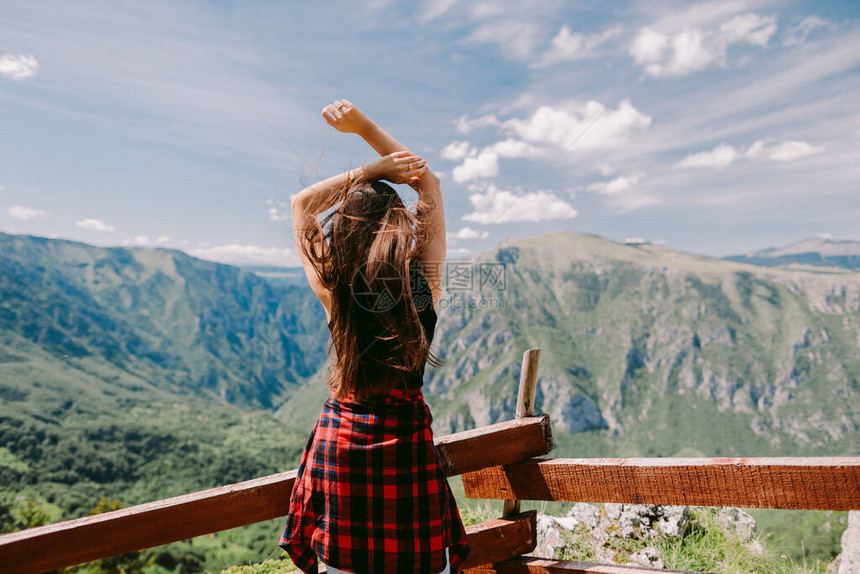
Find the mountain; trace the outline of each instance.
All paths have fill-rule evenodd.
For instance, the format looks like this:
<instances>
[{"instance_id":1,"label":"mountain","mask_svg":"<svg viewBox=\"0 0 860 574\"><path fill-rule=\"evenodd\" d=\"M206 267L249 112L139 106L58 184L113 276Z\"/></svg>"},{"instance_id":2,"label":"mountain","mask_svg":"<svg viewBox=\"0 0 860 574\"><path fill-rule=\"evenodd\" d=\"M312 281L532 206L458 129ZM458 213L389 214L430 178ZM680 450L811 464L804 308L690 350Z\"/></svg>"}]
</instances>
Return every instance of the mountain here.
<instances>
[{"instance_id":1,"label":"mountain","mask_svg":"<svg viewBox=\"0 0 860 574\"><path fill-rule=\"evenodd\" d=\"M274 283L282 285L303 286L307 286L307 280L305 272L302 267L255 266L243 266L242 268L268 280Z\"/></svg>"},{"instance_id":2,"label":"mountain","mask_svg":"<svg viewBox=\"0 0 860 574\"><path fill-rule=\"evenodd\" d=\"M268 408L292 391L319 367L326 355L322 343L327 335L322 308L307 288L276 284L237 267L195 259L177 250L142 248L100 248L76 242L0 233L0 333L5 339L6 355L17 356L14 345L35 345L44 355L44 361L62 363L65 369L87 369L92 362L118 375L136 376L159 388L173 392L220 396L226 402L248 407Z\"/></svg>"},{"instance_id":3,"label":"mountain","mask_svg":"<svg viewBox=\"0 0 860 574\"><path fill-rule=\"evenodd\" d=\"M505 243L472 259L476 270L483 264L505 264L504 288L449 294L441 307L435 343L448 364L443 369L428 368L424 387L433 404L435 432L447 433L513 418L522 352L529 347L542 348L535 409L551 413L560 450L571 456L608 456L857 454L860 443L860 274L828 270L820 272L766 268L688 254L653 245L623 245L593 236L559 232Z\"/></svg>"},{"instance_id":4,"label":"mountain","mask_svg":"<svg viewBox=\"0 0 860 574\"><path fill-rule=\"evenodd\" d=\"M806 266L821 267L836 267L854 270L860 269L860 241L840 240L824 237L817 237L802 240L783 247L776 247L746 254L726 257L727 260L740 262L769 267L779 266L798 267Z\"/></svg>"}]
</instances>

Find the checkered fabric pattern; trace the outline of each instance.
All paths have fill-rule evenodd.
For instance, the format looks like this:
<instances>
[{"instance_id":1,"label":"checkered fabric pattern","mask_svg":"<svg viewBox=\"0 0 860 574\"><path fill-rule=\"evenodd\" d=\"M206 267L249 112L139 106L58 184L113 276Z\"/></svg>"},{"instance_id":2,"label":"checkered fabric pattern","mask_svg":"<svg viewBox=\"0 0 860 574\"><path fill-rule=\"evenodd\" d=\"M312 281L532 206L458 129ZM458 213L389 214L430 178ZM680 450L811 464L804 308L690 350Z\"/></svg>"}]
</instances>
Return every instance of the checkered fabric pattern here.
<instances>
[{"instance_id":1,"label":"checkered fabric pattern","mask_svg":"<svg viewBox=\"0 0 860 574\"><path fill-rule=\"evenodd\" d=\"M329 396L307 441L290 498L287 520L279 545L286 550L296 565L305 573L318 573L319 560L334 567L361 574L430 574L442 571L445 566L445 547L449 546L450 572L459 573L470 550L465 530L433 439L431 426L432 416L420 388L396 389L385 397L356 401L351 397L340 401Z\"/></svg>"}]
</instances>

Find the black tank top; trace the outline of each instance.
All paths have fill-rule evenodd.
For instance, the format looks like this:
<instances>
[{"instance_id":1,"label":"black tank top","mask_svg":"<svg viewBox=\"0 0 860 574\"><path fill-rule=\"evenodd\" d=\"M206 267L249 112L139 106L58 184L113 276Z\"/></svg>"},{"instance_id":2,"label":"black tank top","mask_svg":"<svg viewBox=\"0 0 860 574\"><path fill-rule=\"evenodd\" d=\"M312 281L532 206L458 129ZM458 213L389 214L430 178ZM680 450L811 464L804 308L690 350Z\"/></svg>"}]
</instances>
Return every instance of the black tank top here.
<instances>
[{"instance_id":1,"label":"black tank top","mask_svg":"<svg viewBox=\"0 0 860 574\"><path fill-rule=\"evenodd\" d=\"M424 276L413 261L410 265L410 285L412 286L413 304L417 311L418 316L428 341L432 343L438 317L433 304L432 291ZM415 388L423 386L423 377L426 364L422 364L418 371L406 379L406 388Z\"/></svg>"},{"instance_id":2,"label":"black tank top","mask_svg":"<svg viewBox=\"0 0 860 574\"><path fill-rule=\"evenodd\" d=\"M417 312L428 342L432 343L435 329L435 325L438 318L433 304L432 293L429 284L424 276L418 269L417 265L410 265L410 278L412 282L413 290L413 302ZM425 364L422 364L418 372L407 379L407 388L421 387L423 384L423 377L425 369Z\"/></svg>"}]
</instances>

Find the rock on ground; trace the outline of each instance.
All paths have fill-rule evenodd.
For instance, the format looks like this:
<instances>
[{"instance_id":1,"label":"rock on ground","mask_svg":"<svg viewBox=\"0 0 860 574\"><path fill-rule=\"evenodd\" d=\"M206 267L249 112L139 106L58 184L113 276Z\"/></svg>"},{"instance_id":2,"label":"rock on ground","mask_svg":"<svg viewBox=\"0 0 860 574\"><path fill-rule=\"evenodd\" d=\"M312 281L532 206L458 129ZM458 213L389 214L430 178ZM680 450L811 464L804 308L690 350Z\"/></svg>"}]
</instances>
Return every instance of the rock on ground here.
<instances>
[{"instance_id":1,"label":"rock on ground","mask_svg":"<svg viewBox=\"0 0 860 574\"><path fill-rule=\"evenodd\" d=\"M838 569L837 574L860 574L860 511L851 510L848 515L848 525L841 538L842 553L835 563Z\"/></svg>"},{"instance_id":2,"label":"rock on ground","mask_svg":"<svg viewBox=\"0 0 860 574\"><path fill-rule=\"evenodd\" d=\"M647 546L630 554L614 549L608 540L618 537L641 541L647 541L661 536L682 537L688 534L691 523L691 506L605 503L603 510L586 503L576 503L563 518L539 513L537 519L537 546L531 554L538 557L552 559L567 546L567 534L575 531L578 543L590 549L589 558L599 562L622 563L663 569L664 565L656 546ZM738 508L722 508L717 510L716 521L726 529L736 531L754 552L762 549L756 537L756 525L752 516Z\"/></svg>"}]
</instances>

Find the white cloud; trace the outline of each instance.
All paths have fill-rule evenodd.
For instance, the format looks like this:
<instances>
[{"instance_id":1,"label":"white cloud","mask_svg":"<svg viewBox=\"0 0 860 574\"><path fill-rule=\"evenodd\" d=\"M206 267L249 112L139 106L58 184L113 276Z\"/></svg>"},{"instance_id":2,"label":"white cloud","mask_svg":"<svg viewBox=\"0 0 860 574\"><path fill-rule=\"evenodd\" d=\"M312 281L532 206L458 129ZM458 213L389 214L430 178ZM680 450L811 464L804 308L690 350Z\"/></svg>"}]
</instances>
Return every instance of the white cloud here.
<instances>
[{"instance_id":1,"label":"white cloud","mask_svg":"<svg viewBox=\"0 0 860 574\"><path fill-rule=\"evenodd\" d=\"M188 251L192 255L199 258L237 265L298 266L302 263L292 249L273 247L265 247L254 245L231 244L222 246L202 247Z\"/></svg>"},{"instance_id":2,"label":"white cloud","mask_svg":"<svg viewBox=\"0 0 860 574\"><path fill-rule=\"evenodd\" d=\"M466 114L462 114L455 123L456 129L462 134L467 135L475 129L485 128L486 127L499 125L499 120L495 115L491 114L480 116L476 118L471 118Z\"/></svg>"},{"instance_id":3,"label":"white cloud","mask_svg":"<svg viewBox=\"0 0 860 574\"><path fill-rule=\"evenodd\" d=\"M23 55L5 54L0 57L0 76L19 81L25 79L37 76L39 64L33 55Z\"/></svg>"},{"instance_id":4,"label":"white cloud","mask_svg":"<svg viewBox=\"0 0 860 574\"><path fill-rule=\"evenodd\" d=\"M447 257L459 257L468 255L471 253L471 249L467 248L456 248L452 249L447 249Z\"/></svg>"},{"instance_id":5,"label":"white cloud","mask_svg":"<svg viewBox=\"0 0 860 574\"><path fill-rule=\"evenodd\" d=\"M467 157L460 166L455 167L452 171L452 176L455 182L462 183L476 179L494 177L498 175L499 171L498 154L489 149L485 149L473 157Z\"/></svg>"},{"instance_id":6,"label":"white cloud","mask_svg":"<svg viewBox=\"0 0 860 574\"><path fill-rule=\"evenodd\" d=\"M470 147L467 142L453 142L442 149L442 157L453 160L462 159L463 163L452 170L452 176L455 182L462 183L476 179L496 177L499 172L499 157L514 158L538 157L544 154L542 150L526 142L512 138L508 138L480 149Z\"/></svg>"},{"instance_id":7,"label":"white cloud","mask_svg":"<svg viewBox=\"0 0 860 574\"><path fill-rule=\"evenodd\" d=\"M817 30L830 27L830 23L816 15L812 15L805 18L799 23L787 31L783 42L783 46L787 47L803 43L811 34Z\"/></svg>"},{"instance_id":8,"label":"white cloud","mask_svg":"<svg viewBox=\"0 0 860 574\"><path fill-rule=\"evenodd\" d=\"M8 215L16 219L27 220L43 217L47 217L49 214L42 210L20 205L15 205L8 208Z\"/></svg>"},{"instance_id":9,"label":"white cloud","mask_svg":"<svg viewBox=\"0 0 860 574\"><path fill-rule=\"evenodd\" d=\"M533 65L537 67L550 65L565 61L571 61L583 59L592 56L597 48L608 40L620 33L621 27L615 27L600 33L591 34L575 33L565 24L561 28L552 41L552 47L537 61Z\"/></svg>"},{"instance_id":10,"label":"white cloud","mask_svg":"<svg viewBox=\"0 0 860 574\"><path fill-rule=\"evenodd\" d=\"M803 158L824 151L824 146L815 146L803 141L790 140L775 144L771 144L766 140L758 140L750 146L746 153L747 157L754 158L764 157L774 161L790 161Z\"/></svg>"},{"instance_id":11,"label":"white cloud","mask_svg":"<svg viewBox=\"0 0 860 574\"><path fill-rule=\"evenodd\" d=\"M149 236L145 235L138 235L132 238L127 238L122 241L122 245L129 246L133 245L136 246L148 246L151 242Z\"/></svg>"},{"instance_id":12,"label":"white cloud","mask_svg":"<svg viewBox=\"0 0 860 574\"><path fill-rule=\"evenodd\" d=\"M420 16L421 23L426 23L443 15L457 3L457 0L430 0L423 3L423 12Z\"/></svg>"},{"instance_id":13,"label":"white cloud","mask_svg":"<svg viewBox=\"0 0 860 574\"><path fill-rule=\"evenodd\" d=\"M278 201L271 199L266 199L265 204L271 207L267 210L268 218L271 221L287 221L291 219L291 211L289 203Z\"/></svg>"},{"instance_id":14,"label":"white cloud","mask_svg":"<svg viewBox=\"0 0 860 574\"><path fill-rule=\"evenodd\" d=\"M568 145L584 131L596 118L600 116L589 131L577 142L578 149L607 149L625 142L636 132L646 129L651 125L651 118L636 109L628 99L623 99L615 110L611 109L596 101L591 100L583 104L574 104L563 109L545 105L541 106L527 119L512 119L504 122L504 127L518 136L527 141L564 147Z\"/></svg>"},{"instance_id":15,"label":"white cloud","mask_svg":"<svg viewBox=\"0 0 860 574\"><path fill-rule=\"evenodd\" d=\"M169 242L171 238L168 236L160 236L156 238L155 243L159 245L161 245L165 244Z\"/></svg>"},{"instance_id":16,"label":"white cloud","mask_svg":"<svg viewBox=\"0 0 860 574\"><path fill-rule=\"evenodd\" d=\"M489 235L489 233L485 231L481 233L467 226L461 229L455 233L448 233L446 237L453 239L466 239L487 238Z\"/></svg>"},{"instance_id":17,"label":"white cloud","mask_svg":"<svg viewBox=\"0 0 860 574\"><path fill-rule=\"evenodd\" d=\"M628 50L636 63L643 66L648 74L657 77L683 75L706 68L713 64L726 65L728 46L732 44L747 44L764 48L777 29L776 16L766 16L753 13L744 13L723 22L717 27L709 29L694 27L686 27L673 33L657 30L647 26L641 29Z\"/></svg>"},{"instance_id":18,"label":"white cloud","mask_svg":"<svg viewBox=\"0 0 860 574\"><path fill-rule=\"evenodd\" d=\"M740 152L734 147L729 145L721 144L712 150L691 154L677 163L677 167L708 167L721 168L729 166L740 156Z\"/></svg>"},{"instance_id":19,"label":"white cloud","mask_svg":"<svg viewBox=\"0 0 860 574\"><path fill-rule=\"evenodd\" d=\"M775 33L777 26L775 16L762 16L751 12L734 17L720 26L719 31L721 38L727 45L732 43L745 42L753 46L766 47L771 36Z\"/></svg>"},{"instance_id":20,"label":"white cloud","mask_svg":"<svg viewBox=\"0 0 860 574\"><path fill-rule=\"evenodd\" d=\"M498 189L492 184L487 184L482 190L471 194L469 198L474 210L472 213L462 216L463 220L484 224L518 222L533 222L557 219L564 219L575 218L579 212L569 204L551 192L542 190L528 193L516 194L511 191Z\"/></svg>"},{"instance_id":21,"label":"white cloud","mask_svg":"<svg viewBox=\"0 0 860 574\"><path fill-rule=\"evenodd\" d=\"M592 184L587 187L587 190L606 195L614 195L629 189L640 180L640 175L637 174L629 176L622 176L606 182L599 182Z\"/></svg>"},{"instance_id":22,"label":"white cloud","mask_svg":"<svg viewBox=\"0 0 860 574\"><path fill-rule=\"evenodd\" d=\"M652 119L638 111L626 98L613 110L594 100L583 103L575 103L558 108L547 105L540 106L528 118L512 118L500 123L493 115L494 120L509 137L479 149L470 147L466 141L456 141L449 144L442 150L442 156L448 159L463 159L462 163L452 170L453 181L460 183L499 176L499 158L539 158L547 155L547 146L565 147L581 135L580 147L587 149L606 149L624 143L637 131L647 129ZM592 129L584 133L591 124Z\"/></svg>"},{"instance_id":23,"label":"white cloud","mask_svg":"<svg viewBox=\"0 0 860 574\"><path fill-rule=\"evenodd\" d=\"M702 167L725 168L741 158L756 159L766 159L774 161L787 162L810 156L824 151L824 146L815 146L804 141L788 140L776 144L772 138L758 140L745 149L722 144L712 150L691 154L676 164L676 167Z\"/></svg>"},{"instance_id":24,"label":"white cloud","mask_svg":"<svg viewBox=\"0 0 860 574\"><path fill-rule=\"evenodd\" d=\"M615 172L611 165L607 163L601 163L595 166L595 168L598 171L605 177L610 175Z\"/></svg>"},{"instance_id":25,"label":"white cloud","mask_svg":"<svg viewBox=\"0 0 860 574\"><path fill-rule=\"evenodd\" d=\"M441 150L441 157L448 160L458 161L464 158L469 154L470 148L468 141L455 141L450 143Z\"/></svg>"},{"instance_id":26,"label":"white cloud","mask_svg":"<svg viewBox=\"0 0 860 574\"><path fill-rule=\"evenodd\" d=\"M636 186L644 176L640 173L625 176L620 176L608 181L594 183L587 186L585 190L607 196L606 204L614 210L625 213L651 206L658 203L658 199Z\"/></svg>"},{"instance_id":27,"label":"white cloud","mask_svg":"<svg viewBox=\"0 0 860 574\"><path fill-rule=\"evenodd\" d=\"M477 23L467 39L472 42L494 44L498 47L502 54L511 59L522 61L528 60L532 56L541 37L541 25L535 22L525 21L519 18L506 16L502 18Z\"/></svg>"},{"instance_id":28,"label":"white cloud","mask_svg":"<svg viewBox=\"0 0 860 574\"><path fill-rule=\"evenodd\" d=\"M112 232L116 230L114 226L106 223L101 220L93 218L89 218L77 221L75 225L82 228L95 231L108 232Z\"/></svg>"},{"instance_id":29,"label":"white cloud","mask_svg":"<svg viewBox=\"0 0 860 574\"><path fill-rule=\"evenodd\" d=\"M515 158L538 157L544 155L542 150L525 142L511 138L497 142L486 148L501 157L510 158Z\"/></svg>"},{"instance_id":30,"label":"white cloud","mask_svg":"<svg viewBox=\"0 0 860 574\"><path fill-rule=\"evenodd\" d=\"M648 27L643 27L635 39L630 52L637 64L645 64L657 62L664 58L669 43L669 39L667 35L653 30Z\"/></svg>"}]
</instances>

